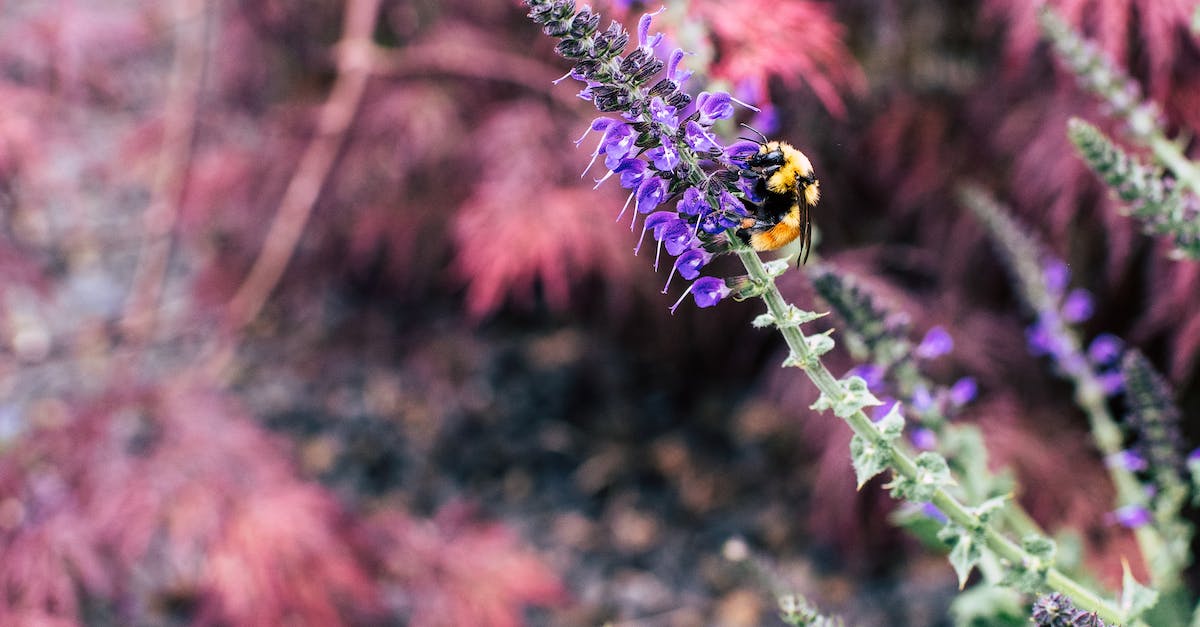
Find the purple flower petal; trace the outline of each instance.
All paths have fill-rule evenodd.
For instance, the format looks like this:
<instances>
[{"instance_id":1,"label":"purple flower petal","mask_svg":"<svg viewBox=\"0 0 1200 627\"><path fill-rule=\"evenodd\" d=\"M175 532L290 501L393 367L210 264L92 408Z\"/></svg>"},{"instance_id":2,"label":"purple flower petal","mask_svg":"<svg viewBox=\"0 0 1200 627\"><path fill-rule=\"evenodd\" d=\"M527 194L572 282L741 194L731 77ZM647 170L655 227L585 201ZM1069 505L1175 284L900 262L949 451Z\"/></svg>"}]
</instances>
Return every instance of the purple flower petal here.
<instances>
[{"instance_id":1,"label":"purple flower petal","mask_svg":"<svg viewBox=\"0 0 1200 627\"><path fill-rule=\"evenodd\" d=\"M663 37L663 33L656 33L650 37L649 31L653 17L665 11L665 6L653 13L646 13L639 19L638 30L638 39L640 48L654 48Z\"/></svg>"},{"instance_id":2,"label":"purple flower petal","mask_svg":"<svg viewBox=\"0 0 1200 627\"><path fill-rule=\"evenodd\" d=\"M605 164L609 170L613 170L620 165L622 160L633 155L637 149L635 143L637 135L628 124L612 124L606 129L599 148L605 155Z\"/></svg>"},{"instance_id":3,"label":"purple flower petal","mask_svg":"<svg viewBox=\"0 0 1200 627\"><path fill-rule=\"evenodd\" d=\"M637 190L637 211L644 214L652 212L666 198L668 187L667 182L663 179L656 176L647 176L640 184Z\"/></svg>"},{"instance_id":4,"label":"purple flower petal","mask_svg":"<svg viewBox=\"0 0 1200 627\"><path fill-rule=\"evenodd\" d=\"M677 211L683 215L694 216L701 215L711 210L711 207L700 191L694 187L689 187L683 194L676 206Z\"/></svg>"},{"instance_id":5,"label":"purple flower petal","mask_svg":"<svg viewBox=\"0 0 1200 627\"><path fill-rule=\"evenodd\" d=\"M661 240L669 255L673 256L677 256L686 250L693 247L694 239L692 232L692 228L680 219L670 225L664 232Z\"/></svg>"},{"instance_id":6,"label":"purple flower petal","mask_svg":"<svg viewBox=\"0 0 1200 627\"><path fill-rule=\"evenodd\" d=\"M696 101L697 111L701 114L698 121L701 125L710 126L718 120L733 117L734 111L732 98L727 92L711 92L703 91L697 97Z\"/></svg>"},{"instance_id":7,"label":"purple flower petal","mask_svg":"<svg viewBox=\"0 0 1200 627\"><path fill-rule=\"evenodd\" d=\"M924 412L934 407L934 400L928 388L922 384L917 384L913 389L911 403L914 409L919 412Z\"/></svg>"},{"instance_id":8,"label":"purple flower petal","mask_svg":"<svg viewBox=\"0 0 1200 627\"><path fill-rule=\"evenodd\" d=\"M1132 529L1143 526L1151 522L1151 516L1149 511L1145 507L1130 504L1122 507L1113 512L1111 512L1109 516L1111 520L1125 527Z\"/></svg>"},{"instance_id":9,"label":"purple flower petal","mask_svg":"<svg viewBox=\"0 0 1200 627\"><path fill-rule=\"evenodd\" d=\"M1133 451L1129 450L1124 450L1107 457L1105 461L1109 467L1119 467L1131 472L1140 472L1146 470L1149 466L1147 461L1142 457Z\"/></svg>"},{"instance_id":10,"label":"purple flower petal","mask_svg":"<svg viewBox=\"0 0 1200 627\"><path fill-rule=\"evenodd\" d=\"M675 263L675 268L684 279L692 280L699 276L699 270L711 260L712 254L707 252L700 248L692 248L680 254Z\"/></svg>"},{"instance_id":11,"label":"purple flower petal","mask_svg":"<svg viewBox=\"0 0 1200 627\"><path fill-rule=\"evenodd\" d=\"M620 183L623 188L628 189L636 189L640 184L645 176L648 166L644 160L635 158L625 158L612 171L620 176Z\"/></svg>"},{"instance_id":12,"label":"purple flower petal","mask_svg":"<svg viewBox=\"0 0 1200 627\"><path fill-rule=\"evenodd\" d=\"M914 447L923 451L928 451L936 449L938 441L937 436L932 430L924 427L917 427L910 433L910 439Z\"/></svg>"},{"instance_id":13,"label":"purple flower petal","mask_svg":"<svg viewBox=\"0 0 1200 627\"><path fill-rule=\"evenodd\" d=\"M1038 322L1031 326L1026 331L1026 337L1030 351L1036 356L1057 354L1059 351L1059 344L1056 338L1049 332L1044 324Z\"/></svg>"},{"instance_id":14,"label":"purple flower petal","mask_svg":"<svg viewBox=\"0 0 1200 627\"><path fill-rule=\"evenodd\" d=\"M940 326L934 326L927 333L915 350L915 354L918 358L927 359L934 359L950 352L953 348L953 338Z\"/></svg>"},{"instance_id":15,"label":"purple flower petal","mask_svg":"<svg viewBox=\"0 0 1200 627\"><path fill-rule=\"evenodd\" d=\"M651 159L657 169L664 172L671 172L678 166L681 160L679 153L670 139L663 138L660 145L650 148L646 153L647 158Z\"/></svg>"},{"instance_id":16,"label":"purple flower petal","mask_svg":"<svg viewBox=\"0 0 1200 627\"><path fill-rule=\"evenodd\" d=\"M673 129L678 126L678 120L676 114L676 107L667 105L662 97L656 97L651 100L649 108L652 119L657 122Z\"/></svg>"},{"instance_id":17,"label":"purple flower petal","mask_svg":"<svg viewBox=\"0 0 1200 627\"><path fill-rule=\"evenodd\" d=\"M1059 260L1055 259L1049 259L1043 263L1042 271L1043 275L1043 279L1047 290L1054 295L1061 295L1065 290L1070 278L1070 273L1066 264Z\"/></svg>"},{"instance_id":18,"label":"purple flower petal","mask_svg":"<svg viewBox=\"0 0 1200 627\"><path fill-rule=\"evenodd\" d=\"M1097 378L1105 395L1110 397L1118 395L1124 388L1124 379L1123 374L1119 371L1111 371L1098 374Z\"/></svg>"},{"instance_id":19,"label":"purple flower petal","mask_svg":"<svg viewBox=\"0 0 1200 627\"><path fill-rule=\"evenodd\" d=\"M847 376L858 376L865 381L869 390L873 392L879 391L883 386L884 369L875 364L863 364L854 367L848 371Z\"/></svg>"},{"instance_id":20,"label":"purple flower petal","mask_svg":"<svg viewBox=\"0 0 1200 627\"><path fill-rule=\"evenodd\" d=\"M942 523L948 522L948 518L934 505L931 503L924 503L922 506L922 512L927 516L932 519Z\"/></svg>"},{"instance_id":21,"label":"purple flower petal","mask_svg":"<svg viewBox=\"0 0 1200 627\"><path fill-rule=\"evenodd\" d=\"M1077 323L1085 321L1091 317L1093 313L1093 303L1091 295L1087 290L1081 289L1075 289L1069 293L1062 307L1062 316L1068 322L1073 323Z\"/></svg>"},{"instance_id":22,"label":"purple flower petal","mask_svg":"<svg viewBox=\"0 0 1200 627\"><path fill-rule=\"evenodd\" d=\"M880 404L872 407L870 413L870 417L873 422L878 422L888 415L894 407L900 405L900 401L889 395L879 396Z\"/></svg>"},{"instance_id":23,"label":"purple flower petal","mask_svg":"<svg viewBox=\"0 0 1200 627\"><path fill-rule=\"evenodd\" d=\"M1109 365L1115 362L1120 356L1123 350L1123 341L1119 338L1110 334L1100 334L1090 344L1087 350L1087 354L1092 363L1099 366Z\"/></svg>"},{"instance_id":24,"label":"purple flower petal","mask_svg":"<svg viewBox=\"0 0 1200 627\"><path fill-rule=\"evenodd\" d=\"M694 120L689 120L685 126L685 140L692 149L699 153L706 153L717 150L722 150L722 147L717 138Z\"/></svg>"},{"instance_id":25,"label":"purple flower petal","mask_svg":"<svg viewBox=\"0 0 1200 627\"><path fill-rule=\"evenodd\" d=\"M969 376L961 378L954 383L950 389L949 394L950 401L954 406L959 407L966 405L976 398L978 391L978 387L974 378Z\"/></svg>"}]
</instances>

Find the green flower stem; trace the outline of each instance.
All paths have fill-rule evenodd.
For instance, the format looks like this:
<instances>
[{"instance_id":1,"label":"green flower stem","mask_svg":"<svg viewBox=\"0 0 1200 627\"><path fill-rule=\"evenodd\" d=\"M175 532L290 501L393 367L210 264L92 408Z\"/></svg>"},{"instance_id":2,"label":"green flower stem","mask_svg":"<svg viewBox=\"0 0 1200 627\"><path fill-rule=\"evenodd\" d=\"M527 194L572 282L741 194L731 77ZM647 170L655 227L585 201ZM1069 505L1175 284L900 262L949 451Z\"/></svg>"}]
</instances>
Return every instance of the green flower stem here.
<instances>
[{"instance_id":1,"label":"green flower stem","mask_svg":"<svg viewBox=\"0 0 1200 627\"><path fill-rule=\"evenodd\" d=\"M1057 299L1045 290L1038 260L1043 256L1033 242L990 195L973 185L961 189L962 202L985 223L1002 249L1010 250L1010 265L1027 306L1035 312L1054 311L1058 306ZM1065 376L1075 384L1075 400L1087 417L1092 435L1097 447L1106 460L1122 453L1123 434L1108 409L1102 387L1094 372L1087 367L1071 369ZM1147 525L1135 529L1135 536L1141 553L1151 573L1152 585L1166 589L1179 586L1178 574L1182 561L1165 550L1166 543L1155 527ZM1147 497L1133 473L1119 464L1108 464L1108 471L1117 493L1117 506L1135 505L1147 507ZM1071 353L1082 354L1080 340L1074 331L1059 320L1047 332L1054 336L1068 339Z\"/></svg>"},{"instance_id":2,"label":"green flower stem","mask_svg":"<svg viewBox=\"0 0 1200 627\"><path fill-rule=\"evenodd\" d=\"M950 520L967 529L982 529L987 547L1007 563L1016 565L1035 564L1037 559L967 510L965 506L942 488L938 488L933 494L932 503ZM812 352L804 334L797 325L786 325L779 328L786 342L809 378L823 394L830 398L842 398L847 394L842 385ZM1055 568L1049 568L1046 573L1046 585L1070 597L1079 608L1095 612L1106 621L1117 623L1124 621L1123 614L1117 607ZM860 409L844 419L856 434L868 441L890 451L891 465L896 474L915 480L918 476L918 468L912 457L899 447L884 440L872 420ZM776 320L787 320L789 307L768 273L757 253L747 247L735 245L737 253L752 280L766 286L761 297Z\"/></svg>"}]
</instances>

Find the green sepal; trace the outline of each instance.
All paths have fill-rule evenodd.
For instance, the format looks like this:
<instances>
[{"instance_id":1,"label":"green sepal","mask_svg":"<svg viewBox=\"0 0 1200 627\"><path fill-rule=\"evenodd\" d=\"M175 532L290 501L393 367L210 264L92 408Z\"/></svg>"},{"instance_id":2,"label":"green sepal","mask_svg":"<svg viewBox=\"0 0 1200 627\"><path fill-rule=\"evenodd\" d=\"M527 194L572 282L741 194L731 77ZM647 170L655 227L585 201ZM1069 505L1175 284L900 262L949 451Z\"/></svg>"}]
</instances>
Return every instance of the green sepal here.
<instances>
[{"instance_id":1,"label":"green sepal","mask_svg":"<svg viewBox=\"0 0 1200 627\"><path fill-rule=\"evenodd\" d=\"M875 424L883 438L890 441L898 438L903 432L905 421L899 409L901 403L895 403L884 416Z\"/></svg>"},{"instance_id":2,"label":"green sepal","mask_svg":"<svg viewBox=\"0 0 1200 627\"><path fill-rule=\"evenodd\" d=\"M770 285L769 281L753 278L742 274L741 276L729 277L725 279L725 284L731 291L731 296L734 300L739 302L754 298L760 297L766 292Z\"/></svg>"},{"instance_id":3,"label":"green sepal","mask_svg":"<svg viewBox=\"0 0 1200 627\"><path fill-rule=\"evenodd\" d=\"M972 533L961 526L954 523L948 523L938 534L939 539L951 546L948 558L958 578L959 590L963 589L972 570L979 562L983 555L983 543Z\"/></svg>"},{"instance_id":4,"label":"green sepal","mask_svg":"<svg viewBox=\"0 0 1200 627\"><path fill-rule=\"evenodd\" d=\"M983 625L990 627L1026 627L1030 624L1027 611L1018 592L1012 589L985 583L981 583L958 594L950 606L950 613L955 627L975 627Z\"/></svg>"}]
</instances>

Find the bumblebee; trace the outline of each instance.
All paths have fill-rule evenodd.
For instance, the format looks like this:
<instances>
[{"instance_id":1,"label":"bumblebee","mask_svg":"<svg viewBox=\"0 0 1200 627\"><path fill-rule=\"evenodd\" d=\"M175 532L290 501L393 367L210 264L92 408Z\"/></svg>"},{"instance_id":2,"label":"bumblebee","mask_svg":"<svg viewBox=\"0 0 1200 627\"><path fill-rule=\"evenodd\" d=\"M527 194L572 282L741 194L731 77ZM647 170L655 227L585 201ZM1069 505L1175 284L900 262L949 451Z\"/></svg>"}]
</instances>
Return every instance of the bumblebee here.
<instances>
[{"instance_id":1,"label":"bumblebee","mask_svg":"<svg viewBox=\"0 0 1200 627\"><path fill-rule=\"evenodd\" d=\"M814 174L811 163L805 154L784 141L769 141L760 133L759 151L749 159L747 164L757 177L755 191L761 202L744 201L753 214L744 219L735 233L756 251L776 250L800 238L801 244L798 264L806 263L811 246L812 228L811 213L820 198L819 183Z\"/></svg>"}]
</instances>

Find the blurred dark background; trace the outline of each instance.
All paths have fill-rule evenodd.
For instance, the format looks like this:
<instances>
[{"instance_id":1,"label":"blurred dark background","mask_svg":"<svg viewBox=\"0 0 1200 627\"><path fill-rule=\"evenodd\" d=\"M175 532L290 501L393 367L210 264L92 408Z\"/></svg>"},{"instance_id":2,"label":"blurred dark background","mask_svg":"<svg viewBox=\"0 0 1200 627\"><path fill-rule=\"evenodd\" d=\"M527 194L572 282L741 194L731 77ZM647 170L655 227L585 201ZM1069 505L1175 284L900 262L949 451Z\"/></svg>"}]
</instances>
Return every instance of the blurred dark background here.
<instances>
[{"instance_id":1,"label":"blurred dark background","mask_svg":"<svg viewBox=\"0 0 1200 627\"><path fill-rule=\"evenodd\" d=\"M11 625L514 625L519 624L754 625L774 622L774 592L798 591L855 624L942 625L957 583L947 563L887 524L892 504L876 482L856 493L843 425L806 409L816 395L797 372L783 372L780 338L747 324L759 311L751 302L668 312L675 298L625 225L613 223L625 196L581 176L594 140L572 145L596 114L571 85L551 83L568 69L517 3L473 0L23 0L0 5L0 624ZM1143 237L1077 157L1064 135L1067 116L1080 115L1119 136L1119 126L1054 63L1038 36L1032 0L962 2L696 0L670 3L654 25L690 51L691 88L725 88L765 109L740 119L807 152L822 183L817 254L911 316L917 334L941 324L957 342L930 374L940 382L975 376L982 394L961 418L984 429L994 463L1015 469L1023 501L1045 526L1078 530L1103 581L1117 580L1122 556L1138 561L1132 539L1105 519L1112 493L1069 386L1024 347L1027 319L979 225L954 200L955 185L973 180L996 192L1095 297L1097 313L1083 331L1118 334L1168 374L1186 411L1199 406L1200 270L1166 258L1167 243ZM1139 79L1176 130L1200 128L1200 46L1187 29L1191 8L1184 0L1051 0L1052 4ZM594 8L629 25L661 5L596 0ZM795 303L821 310L801 272L780 280ZM722 546L741 537L759 566L727 561ZM839 351L828 362L838 374L854 364Z\"/></svg>"}]
</instances>

